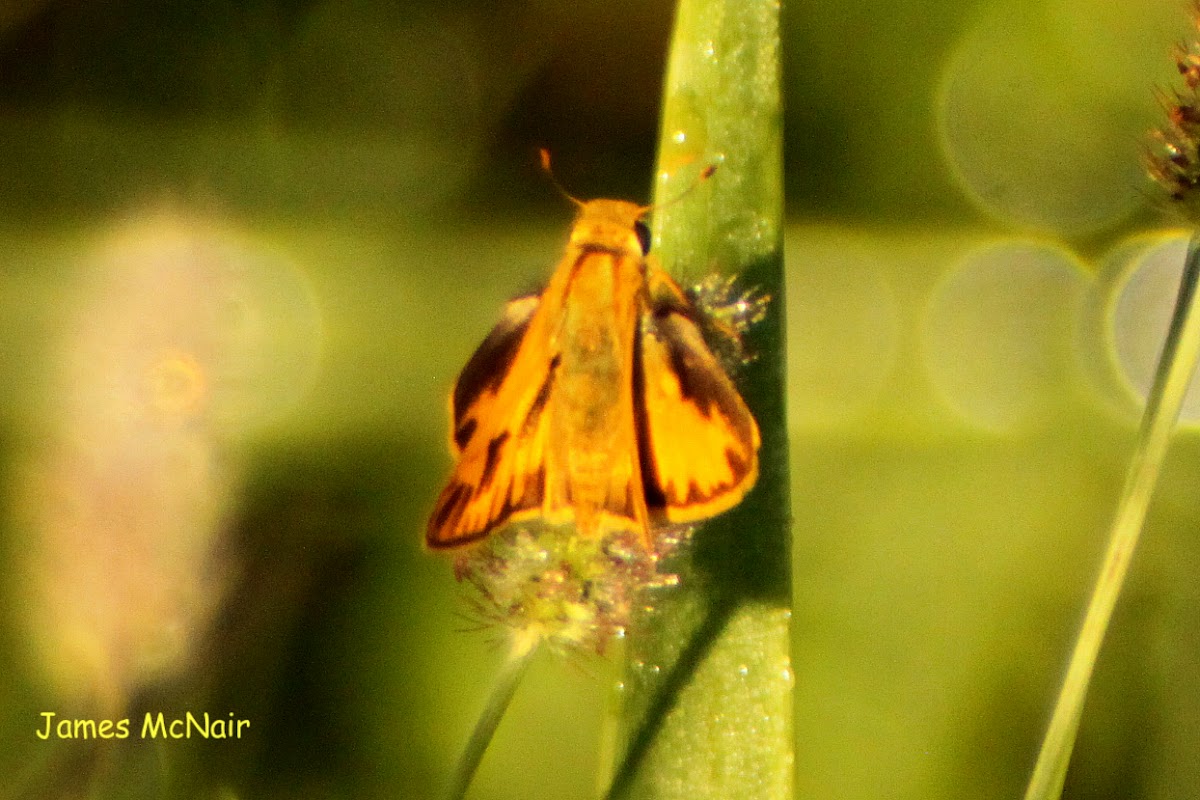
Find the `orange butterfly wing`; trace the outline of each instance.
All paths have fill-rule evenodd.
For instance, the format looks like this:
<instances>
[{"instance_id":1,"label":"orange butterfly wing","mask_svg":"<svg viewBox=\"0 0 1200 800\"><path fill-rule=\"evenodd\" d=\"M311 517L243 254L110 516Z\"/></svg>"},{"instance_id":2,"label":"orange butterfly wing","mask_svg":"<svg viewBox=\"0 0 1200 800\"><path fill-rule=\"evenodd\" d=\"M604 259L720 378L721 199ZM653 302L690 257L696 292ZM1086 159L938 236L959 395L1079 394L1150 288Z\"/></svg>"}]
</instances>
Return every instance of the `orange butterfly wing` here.
<instances>
[{"instance_id":1,"label":"orange butterfly wing","mask_svg":"<svg viewBox=\"0 0 1200 800\"><path fill-rule=\"evenodd\" d=\"M457 378L450 397L452 426L451 445L456 455L460 455L472 438L480 423L494 417L495 406L500 390L512 367L531 321L540 303L538 294L513 299L506 304L500 320L476 350Z\"/></svg>"},{"instance_id":2,"label":"orange butterfly wing","mask_svg":"<svg viewBox=\"0 0 1200 800\"><path fill-rule=\"evenodd\" d=\"M696 320L698 313L666 273L654 275L655 288L643 326L635 397L647 506L668 523L690 523L711 517L736 505L754 485L758 471L757 452L761 441L758 426L740 394L705 342Z\"/></svg>"},{"instance_id":3,"label":"orange butterfly wing","mask_svg":"<svg viewBox=\"0 0 1200 800\"><path fill-rule=\"evenodd\" d=\"M539 297L529 296L509 302L500 321L461 371L451 397L452 447L459 457L453 474L437 500L427 526L426 541L430 548L449 548L475 541L510 519L539 512L545 492L545 448L547 427L542 413L556 373L554 360L548 356L547 316L552 312ZM513 420L520 421L520 427L512 428Z\"/></svg>"}]
</instances>

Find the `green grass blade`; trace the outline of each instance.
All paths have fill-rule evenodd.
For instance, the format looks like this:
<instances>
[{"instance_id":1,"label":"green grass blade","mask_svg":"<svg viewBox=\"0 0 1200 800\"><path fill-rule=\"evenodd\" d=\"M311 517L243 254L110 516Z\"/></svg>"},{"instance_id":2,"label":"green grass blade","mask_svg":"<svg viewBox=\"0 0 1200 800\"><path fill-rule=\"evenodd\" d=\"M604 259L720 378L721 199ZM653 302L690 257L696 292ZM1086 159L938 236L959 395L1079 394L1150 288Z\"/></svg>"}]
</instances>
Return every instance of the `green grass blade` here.
<instances>
[{"instance_id":1,"label":"green grass blade","mask_svg":"<svg viewBox=\"0 0 1200 800\"><path fill-rule=\"evenodd\" d=\"M791 555L786 423L784 413L784 310L782 256L782 129L780 100L779 3L680 0L665 89L655 201L666 204L654 218L655 251L666 268L684 281L716 270L739 274L744 287L758 287L773 296L768 317L752 331L749 345L759 358L736 377L763 430L758 486L737 509L700 528L692 544L689 563L667 565L681 574L682 586L651 599L652 608L634 626L629 638L624 723L627 749L616 769L608 797L774 800L791 797L793 784L792 682L789 649ZM716 175L699 186L693 186L703 167L718 164Z\"/></svg>"},{"instance_id":2,"label":"green grass blade","mask_svg":"<svg viewBox=\"0 0 1200 800\"><path fill-rule=\"evenodd\" d=\"M1142 419L1137 445L1111 527L1109 547L1094 590L1035 769L1024 800L1057 800L1061 795L1091 676L1115 605L1126 577L1181 406L1200 356L1200 313L1196 301L1197 284L1200 279L1200 240L1194 235L1189 247L1174 313Z\"/></svg>"}]
</instances>

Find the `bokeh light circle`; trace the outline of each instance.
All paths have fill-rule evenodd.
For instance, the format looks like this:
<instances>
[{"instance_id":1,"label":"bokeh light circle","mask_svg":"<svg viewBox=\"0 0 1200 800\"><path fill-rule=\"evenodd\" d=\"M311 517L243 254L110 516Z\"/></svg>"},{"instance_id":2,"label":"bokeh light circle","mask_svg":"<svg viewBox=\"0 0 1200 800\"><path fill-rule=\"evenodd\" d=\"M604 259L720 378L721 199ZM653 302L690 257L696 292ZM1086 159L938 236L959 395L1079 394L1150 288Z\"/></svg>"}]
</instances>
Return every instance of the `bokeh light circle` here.
<instances>
[{"instance_id":1,"label":"bokeh light circle","mask_svg":"<svg viewBox=\"0 0 1200 800\"><path fill-rule=\"evenodd\" d=\"M1048 9L1027 9L1016 3L996 3L961 39L945 66L936 106L944 156L965 192L984 210L1009 224L1066 235L1086 234L1116 223L1140 205L1145 181L1138 162L1138 142L1159 115L1150 88L1158 75L1167 81L1170 48L1181 32L1183 15L1173 8L1174 25L1159 3L1135 2L1103 5L1105 24L1095 24L1098 4L1058 1Z\"/></svg>"},{"instance_id":2,"label":"bokeh light circle","mask_svg":"<svg viewBox=\"0 0 1200 800\"><path fill-rule=\"evenodd\" d=\"M168 212L150 214L118 225L90 260L87 280L78 293L77 344L62 377L72 385L104 387L91 396L71 392L83 404L121 404L130 420L149 413L158 423L203 424L216 432L243 433L272 422L296 406L315 379L321 347L321 318L305 275L288 255L266 243L229 227Z\"/></svg>"},{"instance_id":3,"label":"bokeh light circle","mask_svg":"<svg viewBox=\"0 0 1200 800\"><path fill-rule=\"evenodd\" d=\"M1079 305L1086 283L1082 270L1069 253L1049 245L1025 241L1007 241L986 245L967 254L934 289L922 324L922 354L929 378L938 394L962 417L987 430L1008 431L1038 420L1059 404L1072 371L1071 349Z\"/></svg>"},{"instance_id":4,"label":"bokeh light circle","mask_svg":"<svg viewBox=\"0 0 1200 800\"><path fill-rule=\"evenodd\" d=\"M1149 237L1143 236L1116 250L1108 274L1109 278L1100 289L1105 299L1105 335L1103 339L1121 388L1140 409L1148 394L1176 300L1188 245L1188 234L1177 231ZM1200 421L1200 374L1193 378L1181 412L1181 420L1193 423Z\"/></svg>"}]
</instances>

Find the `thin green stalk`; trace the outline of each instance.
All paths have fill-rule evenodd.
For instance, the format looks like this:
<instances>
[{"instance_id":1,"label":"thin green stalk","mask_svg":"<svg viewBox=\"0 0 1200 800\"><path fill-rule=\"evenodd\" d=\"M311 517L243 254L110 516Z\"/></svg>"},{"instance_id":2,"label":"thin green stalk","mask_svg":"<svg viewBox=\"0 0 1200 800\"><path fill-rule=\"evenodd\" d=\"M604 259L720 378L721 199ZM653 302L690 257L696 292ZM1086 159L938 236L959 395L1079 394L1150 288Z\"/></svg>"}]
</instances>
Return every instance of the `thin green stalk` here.
<instances>
[{"instance_id":1,"label":"thin green stalk","mask_svg":"<svg viewBox=\"0 0 1200 800\"><path fill-rule=\"evenodd\" d=\"M462 800L465 796L477 770L499 724L523 676L538 650L539 639L531 636L519 636L514 639L512 649L497 678L487 703L480 716L457 766L450 789L446 796L450 800Z\"/></svg>"},{"instance_id":2,"label":"thin green stalk","mask_svg":"<svg viewBox=\"0 0 1200 800\"><path fill-rule=\"evenodd\" d=\"M782 249L782 121L780 99L779 3L772 0L680 0L666 78L655 201L664 204L654 218L655 251L665 267L685 282L715 270L738 275L742 286L761 289L773 296L766 319L752 330L749 345L758 359L735 376L763 432L758 484L739 507L698 529L687 554L665 568L680 574L680 587L653 591L646 613L632 627L627 644L624 720L625 750L616 767L608 798L787 800L793 788L792 683L789 646L791 552L787 437L784 410L784 312ZM708 165L719 167L711 179L683 194Z\"/></svg>"},{"instance_id":3,"label":"thin green stalk","mask_svg":"<svg viewBox=\"0 0 1200 800\"><path fill-rule=\"evenodd\" d=\"M1182 403L1200 356L1200 312L1197 308L1196 292L1200 274L1200 238L1194 235L1190 243L1176 304L1142 420L1137 445L1111 528L1109 547L1035 768L1024 800L1057 800L1061 795L1091 676L1116 602L1124 582Z\"/></svg>"}]
</instances>

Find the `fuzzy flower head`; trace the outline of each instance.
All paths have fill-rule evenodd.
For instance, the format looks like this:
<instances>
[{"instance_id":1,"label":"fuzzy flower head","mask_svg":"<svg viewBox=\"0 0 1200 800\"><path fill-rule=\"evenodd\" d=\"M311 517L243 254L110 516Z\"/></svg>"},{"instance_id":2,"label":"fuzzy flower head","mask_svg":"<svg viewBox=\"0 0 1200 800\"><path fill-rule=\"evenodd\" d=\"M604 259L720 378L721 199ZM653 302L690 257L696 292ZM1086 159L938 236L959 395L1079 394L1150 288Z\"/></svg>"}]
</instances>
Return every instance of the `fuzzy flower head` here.
<instances>
[{"instance_id":1,"label":"fuzzy flower head","mask_svg":"<svg viewBox=\"0 0 1200 800\"><path fill-rule=\"evenodd\" d=\"M683 526L655 531L655 548L648 551L635 533L616 533L600 536L580 536L571 525L557 526L535 523L510 526L458 556L454 567L459 580L470 587L468 602L471 616L488 626L497 626L519 639L543 641L559 650L602 652L610 639L622 637L638 604L646 601L642 591L675 585L678 576L661 571L661 560L690 535L691 529Z\"/></svg>"},{"instance_id":2,"label":"fuzzy flower head","mask_svg":"<svg viewBox=\"0 0 1200 800\"><path fill-rule=\"evenodd\" d=\"M685 290L688 297L702 312L699 320L705 340L727 372L734 374L757 358L757 354L748 348L746 338L752 328L765 318L771 298L756 287L742 288L736 275L725 275L714 271Z\"/></svg>"}]
</instances>

